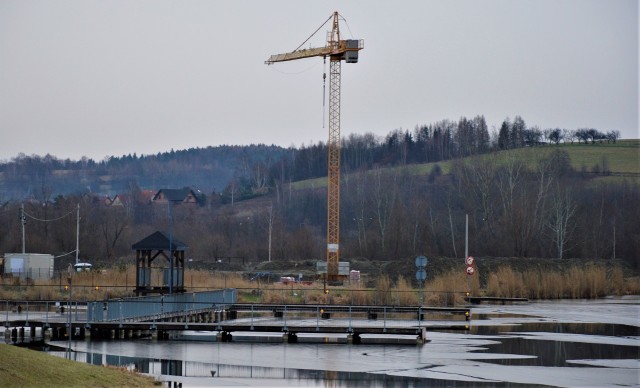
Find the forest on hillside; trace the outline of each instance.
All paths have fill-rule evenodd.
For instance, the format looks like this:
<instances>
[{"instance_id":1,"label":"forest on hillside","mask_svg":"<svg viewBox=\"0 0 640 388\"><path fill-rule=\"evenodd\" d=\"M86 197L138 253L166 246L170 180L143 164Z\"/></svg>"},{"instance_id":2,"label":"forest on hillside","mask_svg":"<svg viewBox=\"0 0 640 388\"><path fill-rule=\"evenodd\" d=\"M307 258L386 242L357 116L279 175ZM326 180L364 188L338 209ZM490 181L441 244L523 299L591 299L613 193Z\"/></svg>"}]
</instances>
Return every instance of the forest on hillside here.
<instances>
[{"instance_id":1,"label":"forest on hillside","mask_svg":"<svg viewBox=\"0 0 640 388\"><path fill-rule=\"evenodd\" d=\"M636 269L640 255L640 188L635 182L599 180L572 167L570 155L560 147L538 146L530 159L524 160L515 152L494 152L503 149L515 149L563 140L548 135L558 132L566 141L597 142L616 141L618 136L568 139L565 131L528 129L521 118L505 122L498 133L490 134L481 115L471 120L445 121L407 131L394 131L382 139L369 134L351 135L342 140L343 171L341 193L341 257L391 261L420 256L461 257L464 253L465 215L469 215L469 246L474 256L623 259ZM227 258L241 258L251 262L271 260L324 260L326 239L326 187L292 188L291 182L326 175L326 145L321 143L292 150L273 146L213 147L146 156L128 156L101 161L63 162L50 157L21 157L2 165L3 183L13 182L10 190L3 188L0 209L0 252L20 252L22 243L20 209L23 204L27 215L25 229L27 251L62 255L76 249L76 206L80 203L80 254L82 261L107 264L133 260L131 245L157 230L168 231L190 247L186 253L191 260L210 261ZM122 191L129 199L124 206L110 207L97 200L93 186L62 194L54 190L53 181L70 178L59 171L70 171L83 177L90 186L92 177L116 176L108 182L122 181ZM202 206L162 206L151 203L141 195L142 189L193 186L199 178L210 183ZM406 168L389 168L425 162L451 161L446 175L437 163L426 174L417 174ZM530 134L539 130L540 139ZM213 185L214 175L221 183Z\"/></svg>"},{"instance_id":2,"label":"forest on hillside","mask_svg":"<svg viewBox=\"0 0 640 388\"><path fill-rule=\"evenodd\" d=\"M327 172L327 145L323 141L315 144L286 148L273 145L221 146L178 150L150 155L128 155L108 157L99 162L85 157L80 160L60 159L48 154L44 156L20 154L8 161L0 163L0 204L14 200L34 200L47 203L59 195L99 194L112 196L135 190L192 187L206 194L223 193L221 200L227 201L231 195L239 199L251 198L285 183L326 176ZM499 150L565 142L615 142L619 137L619 132L614 130L606 132L590 128L571 130L556 128L541 129L537 127L527 127L523 119L517 115L513 120L506 119L494 133L490 133L483 115L469 119L462 117L458 121L444 120L432 124L416 126L413 131L397 129L384 136L377 136L371 133L349 135L342 139L341 150L342 169L345 173L375 168L442 161Z\"/></svg>"}]
</instances>

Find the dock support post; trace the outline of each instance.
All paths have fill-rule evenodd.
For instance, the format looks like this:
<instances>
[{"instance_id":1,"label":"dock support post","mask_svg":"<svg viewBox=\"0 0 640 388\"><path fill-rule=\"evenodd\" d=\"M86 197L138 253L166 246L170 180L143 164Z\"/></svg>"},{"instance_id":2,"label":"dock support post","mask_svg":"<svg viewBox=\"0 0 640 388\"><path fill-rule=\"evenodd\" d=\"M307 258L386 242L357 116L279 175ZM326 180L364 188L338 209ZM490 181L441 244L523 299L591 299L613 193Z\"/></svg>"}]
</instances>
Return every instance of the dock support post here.
<instances>
[{"instance_id":1,"label":"dock support post","mask_svg":"<svg viewBox=\"0 0 640 388\"><path fill-rule=\"evenodd\" d=\"M216 334L216 341L219 342L231 342L232 340L232 334L228 332L222 331L221 331Z\"/></svg>"},{"instance_id":2,"label":"dock support post","mask_svg":"<svg viewBox=\"0 0 640 388\"><path fill-rule=\"evenodd\" d=\"M298 341L298 339L296 333L286 332L283 335L283 343L297 343Z\"/></svg>"},{"instance_id":3,"label":"dock support post","mask_svg":"<svg viewBox=\"0 0 640 388\"><path fill-rule=\"evenodd\" d=\"M356 333L349 333L347 336L347 343L350 344L357 345L361 344L361 339L360 334Z\"/></svg>"},{"instance_id":4,"label":"dock support post","mask_svg":"<svg viewBox=\"0 0 640 388\"><path fill-rule=\"evenodd\" d=\"M386 333L386 321L387 317L386 312L386 305L383 310L384 317L384 321L383 332Z\"/></svg>"},{"instance_id":5,"label":"dock support post","mask_svg":"<svg viewBox=\"0 0 640 388\"><path fill-rule=\"evenodd\" d=\"M426 329L425 327L421 327L420 330L419 334L417 337L416 343L419 345L426 343L427 339L426 333Z\"/></svg>"}]
</instances>

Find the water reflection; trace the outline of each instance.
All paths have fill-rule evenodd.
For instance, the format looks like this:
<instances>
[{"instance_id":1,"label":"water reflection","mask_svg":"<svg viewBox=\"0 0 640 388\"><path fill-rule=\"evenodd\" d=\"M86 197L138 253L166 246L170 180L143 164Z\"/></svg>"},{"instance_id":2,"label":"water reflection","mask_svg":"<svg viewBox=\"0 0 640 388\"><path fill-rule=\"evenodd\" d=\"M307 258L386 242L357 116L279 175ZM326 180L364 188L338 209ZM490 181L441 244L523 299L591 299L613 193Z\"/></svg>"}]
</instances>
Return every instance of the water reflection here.
<instances>
[{"instance_id":1,"label":"water reflection","mask_svg":"<svg viewBox=\"0 0 640 388\"><path fill-rule=\"evenodd\" d=\"M582 343L558 341L536 340L521 338L505 338L500 340L500 344L490 345L483 352L492 353L500 353L535 356L535 358L505 359L489 360L489 362L505 365L560 367L570 366L579 367L580 365L567 363L568 360L597 359L638 359L638 348L634 346L624 346L604 344Z\"/></svg>"},{"instance_id":2,"label":"water reflection","mask_svg":"<svg viewBox=\"0 0 640 388\"><path fill-rule=\"evenodd\" d=\"M639 355L639 349L635 346L614 345L605 343L574 342L569 341L572 337L568 335L567 340L549 340L542 337L527 335L526 333L552 333L574 335L578 334L596 336L623 337L637 337L640 333L640 328L624 325L577 323L534 322L507 326L483 326L473 327L471 333L481 335L501 335L498 343L488 345L485 350L479 351L485 353L500 353L536 357L530 358L507 358L488 361L504 365L561 367L569 366L574 367L581 366L566 362L570 360L597 359L637 359ZM525 333L517 337L518 333Z\"/></svg>"},{"instance_id":3,"label":"water reflection","mask_svg":"<svg viewBox=\"0 0 640 388\"><path fill-rule=\"evenodd\" d=\"M185 379L251 379L251 384L273 385L283 381L294 385L329 386L334 385L363 386L502 386L513 385L513 381L501 383L494 380L514 378L509 375L491 377L491 381L480 381L489 377L476 372L486 366L495 368L497 364L504 366L570 367L576 374L585 373L585 365L567 362L571 360L637 360L639 347L630 345L637 344L640 333L638 326L577 323L532 322L514 317L511 324L472 326L470 332L431 333L432 341L423 346L318 344L314 343L283 344L238 342L232 343L216 343L196 341L108 340L74 341L73 359L96 365L114 365L170 380L175 376ZM61 349L50 348L50 352L65 357Z\"/></svg>"},{"instance_id":4,"label":"water reflection","mask_svg":"<svg viewBox=\"0 0 640 388\"><path fill-rule=\"evenodd\" d=\"M567 323L545 322L527 322L523 323L512 324L507 326L472 326L470 331L472 334L489 335L497 334L505 332L539 332L562 333L593 335L605 336L626 337L640 336L640 327L615 324L589 323Z\"/></svg>"},{"instance_id":5,"label":"water reflection","mask_svg":"<svg viewBox=\"0 0 640 388\"><path fill-rule=\"evenodd\" d=\"M340 371L251 366L163 359L153 359L97 353L91 353L75 352L73 359L95 365L108 365L121 367L154 376L161 375L166 377L177 376L190 378L207 377L214 379L239 379L272 380L284 379L300 385L344 386L339 382L345 382L351 387L386 387L390 386L417 387L427 386L432 387L456 387L460 386L469 387L500 387L513 386L513 384L494 382L490 383L446 380L391 375L380 373L375 373ZM62 357L58 350L49 352Z\"/></svg>"}]
</instances>

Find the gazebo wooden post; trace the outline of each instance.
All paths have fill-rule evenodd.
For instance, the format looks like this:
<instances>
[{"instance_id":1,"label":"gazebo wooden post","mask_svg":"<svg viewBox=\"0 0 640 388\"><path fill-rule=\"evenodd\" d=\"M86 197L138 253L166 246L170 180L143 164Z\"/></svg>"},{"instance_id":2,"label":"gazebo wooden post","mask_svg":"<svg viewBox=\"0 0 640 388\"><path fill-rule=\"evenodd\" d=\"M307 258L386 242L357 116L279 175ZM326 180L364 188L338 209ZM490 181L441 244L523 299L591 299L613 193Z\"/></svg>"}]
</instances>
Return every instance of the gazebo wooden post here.
<instances>
[{"instance_id":1,"label":"gazebo wooden post","mask_svg":"<svg viewBox=\"0 0 640 388\"><path fill-rule=\"evenodd\" d=\"M140 275L141 271L140 270L141 264L141 260L145 260L141 256L141 252L140 250L136 250L136 268L135 272L136 284L135 293L136 291L136 296L139 296L139 292L137 292L141 289L140 280Z\"/></svg>"}]
</instances>

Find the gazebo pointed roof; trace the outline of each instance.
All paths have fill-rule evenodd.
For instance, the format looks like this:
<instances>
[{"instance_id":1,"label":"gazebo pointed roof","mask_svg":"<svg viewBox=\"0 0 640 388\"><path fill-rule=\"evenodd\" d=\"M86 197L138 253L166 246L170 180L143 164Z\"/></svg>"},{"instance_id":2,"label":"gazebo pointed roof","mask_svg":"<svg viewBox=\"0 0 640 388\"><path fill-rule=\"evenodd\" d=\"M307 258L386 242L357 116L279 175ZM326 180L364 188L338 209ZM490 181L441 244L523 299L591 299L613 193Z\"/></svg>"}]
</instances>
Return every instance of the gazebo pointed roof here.
<instances>
[{"instance_id":1,"label":"gazebo pointed roof","mask_svg":"<svg viewBox=\"0 0 640 388\"><path fill-rule=\"evenodd\" d=\"M171 249L173 251L184 251L188 246L175 238L170 238L166 235L159 231L157 231L152 234L132 245L132 249L137 250L167 250Z\"/></svg>"}]
</instances>

